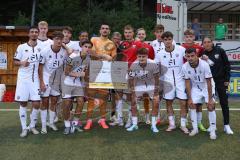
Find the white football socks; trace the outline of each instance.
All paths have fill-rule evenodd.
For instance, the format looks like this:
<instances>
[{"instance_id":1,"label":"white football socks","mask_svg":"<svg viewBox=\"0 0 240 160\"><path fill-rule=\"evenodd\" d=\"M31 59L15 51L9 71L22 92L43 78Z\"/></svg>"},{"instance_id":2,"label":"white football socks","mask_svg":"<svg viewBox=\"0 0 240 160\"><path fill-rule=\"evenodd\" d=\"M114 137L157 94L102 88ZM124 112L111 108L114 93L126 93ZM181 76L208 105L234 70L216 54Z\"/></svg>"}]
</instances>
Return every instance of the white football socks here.
<instances>
[{"instance_id":1,"label":"white football socks","mask_svg":"<svg viewBox=\"0 0 240 160\"><path fill-rule=\"evenodd\" d=\"M64 123L66 128L71 126L70 121L68 120L64 120Z\"/></svg>"},{"instance_id":2,"label":"white football socks","mask_svg":"<svg viewBox=\"0 0 240 160\"><path fill-rule=\"evenodd\" d=\"M56 117L56 112L54 112L49 109L49 124L53 124L54 123L55 115Z\"/></svg>"},{"instance_id":3,"label":"white football socks","mask_svg":"<svg viewBox=\"0 0 240 160\"><path fill-rule=\"evenodd\" d=\"M43 110L40 109L40 113L41 117L42 128L46 128L47 116L47 109Z\"/></svg>"},{"instance_id":4,"label":"white football socks","mask_svg":"<svg viewBox=\"0 0 240 160\"><path fill-rule=\"evenodd\" d=\"M20 104L19 114L21 125L22 126L22 130L26 129L27 127L27 108L26 107L22 107Z\"/></svg>"},{"instance_id":5,"label":"white football socks","mask_svg":"<svg viewBox=\"0 0 240 160\"><path fill-rule=\"evenodd\" d=\"M202 112L197 112L197 122L199 125L202 121Z\"/></svg>"},{"instance_id":6,"label":"white football socks","mask_svg":"<svg viewBox=\"0 0 240 160\"><path fill-rule=\"evenodd\" d=\"M137 125L138 123L138 118L136 117L132 117L132 121L133 125Z\"/></svg>"},{"instance_id":7,"label":"white football socks","mask_svg":"<svg viewBox=\"0 0 240 160\"><path fill-rule=\"evenodd\" d=\"M175 126L175 121L174 116L170 116L168 117L169 121L169 125L171 126Z\"/></svg>"},{"instance_id":8,"label":"white football socks","mask_svg":"<svg viewBox=\"0 0 240 160\"><path fill-rule=\"evenodd\" d=\"M216 130L216 114L215 110L213 111L209 111L208 113L209 123L212 130Z\"/></svg>"},{"instance_id":9,"label":"white football socks","mask_svg":"<svg viewBox=\"0 0 240 160\"><path fill-rule=\"evenodd\" d=\"M181 127L186 127L186 123L187 121L185 117L181 117L180 123Z\"/></svg>"},{"instance_id":10,"label":"white football socks","mask_svg":"<svg viewBox=\"0 0 240 160\"><path fill-rule=\"evenodd\" d=\"M190 109L190 115L192 123L193 130L198 130L197 121L197 114L196 109Z\"/></svg>"},{"instance_id":11,"label":"white football socks","mask_svg":"<svg viewBox=\"0 0 240 160\"><path fill-rule=\"evenodd\" d=\"M37 121L38 117L39 109L37 109L33 108L32 111L30 118L31 122L30 123L30 128L35 128Z\"/></svg>"},{"instance_id":12,"label":"white football socks","mask_svg":"<svg viewBox=\"0 0 240 160\"><path fill-rule=\"evenodd\" d=\"M122 100L118 100L117 103L116 107L117 113L117 118L118 120L123 117L122 113L123 114L122 112L123 102Z\"/></svg>"},{"instance_id":13,"label":"white football socks","mask_svg":"<svg viewBox=\"0 0 240 160\"><path fill-rule=\"evenodd\" d=\"M158 119L154 116L153 115L151 119L153 120L151 121L152 127L156 127L157 120Z\"/></svg>"}]
</instances>

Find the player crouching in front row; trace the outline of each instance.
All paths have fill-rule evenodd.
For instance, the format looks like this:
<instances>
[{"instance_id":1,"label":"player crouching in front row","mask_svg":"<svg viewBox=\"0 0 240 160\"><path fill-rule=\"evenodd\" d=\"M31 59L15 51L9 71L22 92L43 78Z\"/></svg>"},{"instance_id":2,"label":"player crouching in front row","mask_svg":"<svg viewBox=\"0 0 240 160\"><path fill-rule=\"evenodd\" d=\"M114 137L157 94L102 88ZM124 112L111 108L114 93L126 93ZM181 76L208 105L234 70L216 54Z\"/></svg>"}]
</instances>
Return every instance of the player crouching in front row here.
<instances>
[{"instance_id":1,"label":"player crouching in front row","mask_svg":"<svg viewBox=\"0 0 240 160\"><path fill-rule=\"evenodd\" d=\"M207 104L208 112L208 116L210 125L209 130L210 128L210 139L216 139L216 115L213 97L212 95L212 91L211 80L212 76L210 68L207 62L206 62L202 60L197 57L196 49L192 48L190 48L186 50L186 57L188 62L183 65L182 71L185 81L188 98L188 105L190 108L190 115L193 129L189 135L190 136L195 136L198 132L197 116L196 109L197 105L205 102Z\"/></svg>"},{"instance_id":2,"label":"player crouching in front row","mask_svg":"<svg viewBox=\"0 0 240 160\"><path fill-rule=\"evenodd\" d=\"M156 133L160 131L156 128L156 121L158 113L159 99L159 72L158 65L153 61L149 59L148 58L148 49L144 48L141 48L137 50L137 60L131 65L129 74L130 84L130 88L132 95L131 109L132 113L132 123L133 123L131 127L126 130L129 131L133 131L138 129L138 125L137 110L138 101L142 99L145 95L148 95L152 100L152 122L151 120L152 125L151 127L152 131Z\"/></svg>"}]
</instances>

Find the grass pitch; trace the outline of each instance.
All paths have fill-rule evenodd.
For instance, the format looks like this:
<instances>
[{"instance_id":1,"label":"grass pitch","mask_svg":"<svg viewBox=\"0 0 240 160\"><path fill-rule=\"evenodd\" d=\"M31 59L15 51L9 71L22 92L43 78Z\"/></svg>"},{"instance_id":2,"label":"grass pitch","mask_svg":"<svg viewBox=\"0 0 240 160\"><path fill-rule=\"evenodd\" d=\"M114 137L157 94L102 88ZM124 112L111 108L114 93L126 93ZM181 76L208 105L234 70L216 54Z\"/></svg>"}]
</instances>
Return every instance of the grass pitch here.
<instances>
[{"instance_id":1,"label":"grass pitch","mask_svg":"<svg viewBox=\"0 0 240 160\"><path fill-rule=\"evenodd\" d=\"M182 160L240 160L240 111L230 111L231 125L235 135L228 135L224 134L223 129L222 115L221 111L217 111L217 140L210 140L208 133L202 132L193 138L183 134L178 128L176 131L169 133L165 132L167 125L159 125L160 132L157 134L153 134L150 130L150 126L141 123L139 126L139 130L130 133L121 127L112 127L108 130L104 130L99 127L95 121L94 128L90 131L68 135L63 135L63 123L58 123L59 131L57 132L49 131L48 135L34 135L30 134L27 138L20 138L20 123L17 111L0 111L0 160L73 160L99 160L118 160L127 159L156 160L160 159L169 160L173 160L177 159ZM16 104L0 103L1 108L18 108ZM240 108L239 101L230 101L230 108ZM207 128L208 125L207 116L207 112L203 111L203 122ZM176 112L177 116L179 113L177 110ZM166 113L163 110L163 115ZM177 120L179 123L179 118Z\"/></svg>"}]
</instances>

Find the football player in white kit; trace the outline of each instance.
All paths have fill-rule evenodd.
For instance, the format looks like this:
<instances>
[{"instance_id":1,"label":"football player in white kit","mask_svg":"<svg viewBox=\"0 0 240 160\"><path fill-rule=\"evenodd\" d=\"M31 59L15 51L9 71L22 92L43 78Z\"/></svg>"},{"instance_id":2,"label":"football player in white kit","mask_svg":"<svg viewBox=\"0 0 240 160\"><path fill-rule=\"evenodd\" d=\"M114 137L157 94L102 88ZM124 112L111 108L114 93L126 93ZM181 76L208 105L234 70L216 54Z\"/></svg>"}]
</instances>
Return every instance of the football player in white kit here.
<instances>
[{"instance_id":1,"label":"football player in white kit","mask_svg":"<svg viewBox=\"0 0 240 160\"><path fill-rule=\"evenodd\" d=\"M159 131L156 126L157 115L159 103L159 72L158 65L152 60L148 59L148 54L149 50L145 48L141 48L137 50L137 60L133 62L133 63L130 68L129 74L130 84L130 88L132 96L131 102L132 120L132 126L128 128L127 127L127 131L133 131L138 129L138 125L137 111L138 107L137 107L139 100L144 100L143 98L147 95L151 100L152 98L152 121L151 130L155 133L159 132Z\"/></svg>"},{"instance_id":2,"label":"football player in white kit","mask_svg":"<svg viewBox=\"0 0 240 160\"><path fill-rule=\"evenodd\" d=\"M155 60L159 65L160 67L163 82L163 97L166 101L166 106L168 114L169 124L169 125L166 131L171 131L175 129L176 128L173 108L172 105L175 98L179 99L180 105L180 109L181 123L180 129L186 134L190 133L189 132L186 126L187 116L187 97L185 89L185 82L182 76L181 71L182 67L184 63L185 49L182 47L178 45L174 45L173 42L173 34L168 31L163 33L161 37L164 43L165 49L162 50L156 55Z\"/></svg>"},{"instance_id":3,"label":"football player in white kit","mask_svg":"<svg viewBox=\"0 0 240 160\"><path fill-rule=\"evenodd\" d=\"M82 51L77 53L75 52L70 55L67 60L65 71L65 77L63 81L62 90L63 105L64 121L65 127L64 134L69 134L70 132L70 126L71 128L71 133L74 133L75 129L79 130L77 131L82 131L79 124L80 122L80 115L81 115L84 104L85 87L86 87L84 79L85 75L85 72L88 68L88 66L90 62L90 57L88 54L89 50L92 48L93 44L89 41L85 41L81 43L83 48ZM73 98L77 98L76 99L77 104L72 123L71 125L70 121L71 117L70 116L70 111L72 104Z\"/></svg>"},{"instance_id":4,"label":"football player in white kit","mask_svg":"<svg viewBox=\"0 0 240 160\"><path fill-rule=\"evenodd\" d=\"M60 82L57 82L61 79L60 77L63 72L64 71L58 68L62 67L62 66L68 55L66 51L62 46L63 39L63 35L61 31L56 31L52 33L53 39L53 45L44 48L44 49L41 53L42 58L39 67L40 88L42 93L41 97L42 97L41 113L42 127L41 133L46 135L47 131L46 125L47 115L47 109L49 108L49 127L56 131L58 130L54 123L54 119L56 115L56 106L58 98L60 95ZM50 98L50 104L51 102L50 108L49 105L49 96ZM61 70L62 72L60 73L57 71Z\"/></svg>"},{"instance_id":5,"label":"football player in white kit","mask_svg":"<svg viewBox=\"0 0 240 160\"><path fill-rule=\"evenodd\" d=\"M202 104L205 103L207 104L208 112L209 123L210 139L216 139L216 115L213 98L211 81L212 75L209 65L207 62L198 58L195 48L190 48L186 50L186 57L188 62L185 63L182 68L182 72L185 80L187 93L188 97L188 105L190 108L190 113L193 129L189 135L192 136L196 135L198 132L197 114L196 109L198 104Z\"/></svg>"},{"instance_id":6,"label":"football player in white kit","mask_svg":"<svg viewBox=\"0 0 240 160\"><path fill-rule=\"evenodd\" d=\"M72 36L72 32L73 32L72 28L69 26L65 27L62 29L63 36L64 34L63 43L69 48L73 48L73 46L75 46L77 42L75 42L71 40Z\"/></svg>"},{"instance_id":7,"label":"football player in white kit","mask_svg":"<svg viewBox=\"0 0 240 160\"><path fill-rule=\"evenodd\" d=\"M17 50L14 57L14 64L18 66L19 66L17 78L17 81L15 97L15 101L19 103L20 107L19 111L19 115L22 128L22 133L21 131L20 137L26 137L28 132L27 125L27 105L28 101L32 101L32 110L30 118L31 119L30 126L30 131L34 134L39 134L39 133L35 128L35 124L36 124L39 111L40 103L40 94L39 81L38 70L39 64L41 57L40 53L41 49L37 44L37 39L39 32L38 28L36 27L31 27L29 30L28 37L29 35L29 40L27 43L21 44L17 47Z\"/></svg>"},{"instance_id":8,"label":"football player in white kit","mask_svg":"<svg viewBox=\"0 0 240 160\"><path fill-rule=\"evenodd\" d=\"M38 44L41 45L42 49L46 47L47 46L51 45L53 42L52 40L47 37L48 29L48 23L45 21L41 21L38 23L39 35L37 41Z\"/></svg>"}]
</instances>

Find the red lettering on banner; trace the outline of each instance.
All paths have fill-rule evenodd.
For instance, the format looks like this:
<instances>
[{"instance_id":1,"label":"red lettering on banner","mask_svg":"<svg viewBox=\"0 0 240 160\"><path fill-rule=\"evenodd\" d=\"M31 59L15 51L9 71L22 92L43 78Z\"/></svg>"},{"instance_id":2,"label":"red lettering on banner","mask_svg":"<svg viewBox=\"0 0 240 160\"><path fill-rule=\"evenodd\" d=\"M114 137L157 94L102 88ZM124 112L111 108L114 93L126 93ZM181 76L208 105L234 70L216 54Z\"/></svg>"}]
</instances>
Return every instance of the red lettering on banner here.
<instances>
[{"instance_id":1,"label":"red lettering on banner","mask_svg":"<svg viewBox=\"0 0 240 160\"><path fill-rule=\"evenodd\" d=\"M164 13L173 14L173 7L172 6L168 6L165 4L157 3L156 6L157 13Z\"/></svg>"}]
</instances>

